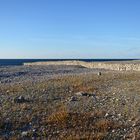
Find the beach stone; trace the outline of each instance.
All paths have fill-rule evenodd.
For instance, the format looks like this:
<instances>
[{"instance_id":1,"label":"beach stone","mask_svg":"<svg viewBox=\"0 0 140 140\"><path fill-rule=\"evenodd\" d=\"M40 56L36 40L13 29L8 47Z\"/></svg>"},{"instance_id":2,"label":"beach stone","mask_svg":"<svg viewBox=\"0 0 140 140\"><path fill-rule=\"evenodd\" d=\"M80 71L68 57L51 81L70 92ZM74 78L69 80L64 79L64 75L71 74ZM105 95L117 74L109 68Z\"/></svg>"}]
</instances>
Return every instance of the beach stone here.
<instances>
[{"instance_id":1,"label":"beach stone","mask_svg":"<svg viewBox=\"0 0 140 140\"><path fill-rule=\"evenodd\" d=\"M28 134L28 132L26 131L22 132L21 135L22 137L26 137Z\"/></svg>"},{"instance_id":2,"label":"beach stone","mask_svg":"<svg viewBox=\"0 0 140 140\"><path fill-rule=\"evenodd\" d=\"M105 117L108 117L110 115L107 113L106 112Z\"/></svg>"},{"instance_id":3,"label":"beach stone","mask_svg":"<svg viewBox=\"0 0 140 140\"><path fill-rule=\"evenodd\" d=\"M123 115L119 114L117 115L120 117Z\"/></svg>"},{"instance_id":4,"label":"beach stone","mask_svg":"<svg viewBox=\"0 0 140 140\"><path fill-rule=\"evenodd\" d=\"M100 72L99 71L97 75L100 76L103 74Z\"/></svg>"},{"instance_id":5,"label":"beach stone","mask_svg":"<svg viewBox=\"0 0 140 140\"><path fill-rule=\"evenodd\" d=\"M112 132L113 133L116 131L113 129Z\"/></svg>"},{"instance_id":6,"label":"beach stone","mask_svg":"<svg viewBox=\"0 0 140 140\"><path fill-rule=\"evenodd\" d=\"M72 96L69 101L77 101L78 100L77 97Z\"/></svg>"},{"instance_id":7,"label":"beach stone","mask_svg":"<svg viewBox=\"0 0 140 140\"><path fill-rule=\"evenodd\" d=\"M10 93L9 89L8 91L7 89L6 93Z\"/></svg>"},{"instance_id":8,"label":"beach stone","mask_svg":"<svg viewBox=\"0 0 140 140\"><path fill-rule=\"evenodd\" d=\"M23 96L19 96L20 97L16 97L14 100L15 103L23 103L27 101Z\"/></svg>"},{"instance_id":9,"label":"beach stone","mask_svg":"<svg viewBox=\"0 0 140 140\"><path fill-rule=\"evenodd\" d=\"M89 93L83 92L78 92L74 94L78 96L84 96L93 97L97 96L93 93Z\"/></svg>"},{"instance_id":10,"label":"beach stone","mask_svg":"<svg viewBox=\"0 0 140 140\"><path fill-rule=\"evenodd\" d=\"M78 92L76 93L75 94L75 95L82 96L88 96L88 93L82 92Z\"/></svg>"},{"instance_id":11,"label":"beach stone","mask_svg":"<svg viewBox=\"0 0 140 140\"><path fill-rule=\"evenodd\" d=\"M79 96L83 96L84 92L79 92L75 93L75 95Z\"/></svg>"}]
</instances>

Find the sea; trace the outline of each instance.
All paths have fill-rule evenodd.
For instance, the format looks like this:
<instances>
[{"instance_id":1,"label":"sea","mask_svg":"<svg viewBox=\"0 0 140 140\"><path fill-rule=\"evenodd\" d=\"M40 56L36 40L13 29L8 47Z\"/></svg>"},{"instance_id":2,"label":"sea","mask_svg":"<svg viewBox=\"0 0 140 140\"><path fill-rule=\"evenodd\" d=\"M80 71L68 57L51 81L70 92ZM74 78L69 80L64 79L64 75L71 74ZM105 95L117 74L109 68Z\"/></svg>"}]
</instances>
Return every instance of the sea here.
<instances>
[{"instance_id":1,"label":"sea","mask_svg":"<svg viewBox=\"0 0 140 140\"><path fill-rule=\"evenodd\" d=\"M115 61L126 61L137 60L135 59L0 59L0 66L19 66L24 64L22 63L31 62L40 62L55 61L66 61L71 60L71 61L75 60L79 61L92 62L100 62Z\"/></svg>"}]
</instances>

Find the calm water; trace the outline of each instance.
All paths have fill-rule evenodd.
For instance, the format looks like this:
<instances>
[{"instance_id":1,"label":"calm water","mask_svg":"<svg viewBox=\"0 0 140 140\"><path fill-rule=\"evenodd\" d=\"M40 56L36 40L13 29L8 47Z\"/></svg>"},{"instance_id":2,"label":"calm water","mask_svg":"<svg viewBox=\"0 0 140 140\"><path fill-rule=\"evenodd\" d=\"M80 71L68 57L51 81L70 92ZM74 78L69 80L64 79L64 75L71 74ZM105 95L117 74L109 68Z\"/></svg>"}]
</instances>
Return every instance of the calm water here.
<instances>
[{"instance_id":1,"label":"calm water","mask_svg":"<svg viewBox=\"0 0 140 140\"><path fill-rule=\"evenodd\" d=\"M60 61L75 60L79 60L87 62L98 62L113 61L122 61L135 60L133 59L0 59L0 66L4 66L15 65L23 65L23 63L28 62L36 62L40 61L38 62L43 61Z\"/></svg>"}]
</instances>

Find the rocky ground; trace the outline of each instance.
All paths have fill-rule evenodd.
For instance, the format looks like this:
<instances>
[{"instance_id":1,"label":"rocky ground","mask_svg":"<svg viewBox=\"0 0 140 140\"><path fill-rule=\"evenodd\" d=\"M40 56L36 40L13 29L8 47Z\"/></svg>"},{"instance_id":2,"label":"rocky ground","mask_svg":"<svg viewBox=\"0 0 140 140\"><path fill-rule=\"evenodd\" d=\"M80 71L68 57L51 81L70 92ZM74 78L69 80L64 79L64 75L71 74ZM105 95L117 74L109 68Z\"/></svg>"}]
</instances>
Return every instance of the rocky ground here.
<instances>
[{"instance_id":1,"label":"rocky ground","mask_svg":"<svg viewBox=\"0 0 140 140\"><path fill-rule=\"evenodd\" d=\"M0 139L28 139L71 140L79 139L90 140L140 140L140 72L128 72L110 71L98 69L88 69L83 67L73 66L13 66L9 67L0 67Z\"/></svg>"}]
</instances>

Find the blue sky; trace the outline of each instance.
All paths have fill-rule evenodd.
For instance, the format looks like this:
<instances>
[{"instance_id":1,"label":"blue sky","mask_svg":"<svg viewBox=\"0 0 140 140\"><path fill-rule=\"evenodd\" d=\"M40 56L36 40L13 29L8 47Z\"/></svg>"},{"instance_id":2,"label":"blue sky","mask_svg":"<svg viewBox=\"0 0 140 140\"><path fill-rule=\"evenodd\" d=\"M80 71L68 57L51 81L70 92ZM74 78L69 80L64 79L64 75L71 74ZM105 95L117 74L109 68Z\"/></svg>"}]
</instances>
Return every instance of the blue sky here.
<instances>
[{"instance_id":1,"label":"blue sky","mask_svg":"<svg viewBox=\"0 0 140 140\"><path fill-rule=\"evenodd\" d=\"M140 0L0 0L0 58L140 58Z\"/></svg>"}]
</instances>

